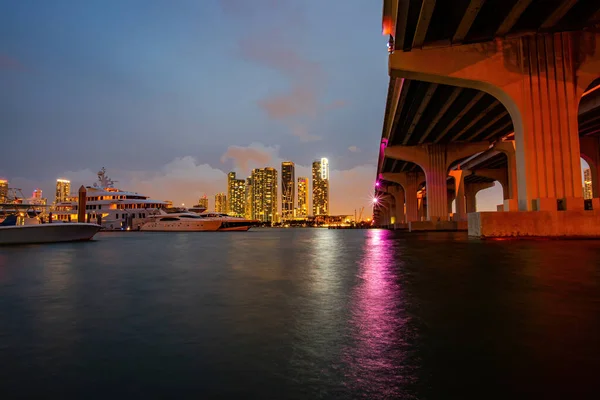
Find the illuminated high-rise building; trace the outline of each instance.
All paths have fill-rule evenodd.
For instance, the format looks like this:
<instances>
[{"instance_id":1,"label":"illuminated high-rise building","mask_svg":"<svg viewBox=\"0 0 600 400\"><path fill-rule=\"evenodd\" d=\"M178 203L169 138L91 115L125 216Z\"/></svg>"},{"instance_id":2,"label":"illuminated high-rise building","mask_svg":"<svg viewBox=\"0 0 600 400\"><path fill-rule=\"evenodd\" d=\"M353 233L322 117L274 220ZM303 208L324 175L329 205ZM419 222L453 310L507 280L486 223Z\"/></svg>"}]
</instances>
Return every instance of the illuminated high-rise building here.
<instances>
[{"instance_id":1,"label":"illuminated high-rise building","mask_svg":"<svg viewBox=\"0 0 600 400\"><path fill-rule=\"evenodd\" d=\"M202 195L204 196L200 197L198 204L201 207L203 207L208 210L208 198L206 195Z\"/></svg>"},{"instance_id":2,"label":"illuminated high-rise building","mask_svg":"<svg viewBox=\"0 0 600 400\"><path fill-rule=\"evenodd\" d=\"M227 197L228 199L227 212L229 215L236 216L240 217L244 215L245 211L245 179L236 179L236 173L231 171L228 175L228 188Z\"/></svg>"},{"instance_id":3,"label":"illuminated high-rise building","mask_svg":"<svg viewBox=\"0 0 600 400\"><path fill-rule=\"evenodd\" d=\"M329 215L329 170L328 158L323 158L319 161L314 161L312 165L312 207L314 216L323 215Z\"/></svg>"},{"instance_id":4,"label":"illuminated high-rise building","mask_svg":"<svg viewBox=\"0 0 600 400\"><path fill-rule=\"evenodd\" d=\"M222 213L226 213L227 207L227 197L225 193L219 193L215 195L215 212Z\"/></svg>"},{"instance_id":5,"label":"illuminated high-rise building","mask_svg":"<svg viewBox=\"0 0 600 400\"><path fill-rule=\"evenodd\" d=\"M254 169L251 176L252 184L252 209L253 219L263 222L275 222L277 211L277 171L275 168L267 167L266 168Z\"/></svg>"},{"instance_id":6,"label":"illuminated high-rise building","mask_svg":"<svg viewBox=\"0 0 600 400\"><path fill-rule=\"evenodd\" d=\"M593 197L592 182L591 170L588 168L583 171L584 179L583 191L584 199L592 199Z\"/></svg>"},{"instance_id":7,"label":"illuminated high-rise building","mask_svg":"<svg viewBox=\"0 0 600 400\"><path fill-rule=\"evenodd\" d=\"M282 162L281 177L281 187L282 191L281 196L281 216L283 221L294 218L295 189L295 166L293 162L289 161Z\"/></svg>"},{"instance_id":8,"label":"illuminated high-rise building","mask_svg":"<svg viewBox=\"0 0 600 400\"><path fill-rule=\"evenodd\" d=\"M69 180L63 179L57 179L56 184L55 204L56 203L63 202L67 201L70 196L71 188L71 184Z\"/></svg>"},{"instance_id":9,"label":"illuminated high-rise building","mask_svg":"<svg viewBox=\"0 0 600 400\"><path fill-rule=\"evenodd\" d=\"M40 205L46 205L47 201L47 199L43 198L43 194L41 189L35 189L32 194L32 197L27 201L31 204Z\"/></svg>"},{"instance_id":10,"label":"illuminated high-rise building","mask_svg":"<svg viewBox=\"0 0 600 400\"><path fill-rule=\"evenodd\" d=\"M244 217L247 219L253 219L253 204L252 183L252 179L253 178L249 177L246 179L245 192L245 213Z\"/></svg>"},{"instance_id":11,"label":"illuminated high-rise building","mask_svg":"<svg viewBox=\"0 0 600 400\"><path fill-rule=\"evenodd\" d=\"M309 196L309 179L306 177L299 177L297 181L298 189L298 198L297 217L301 218L305 218L308 216Z\"/></svg>"},{"instance_id":12,"label":"illuminated high-rise building","mask_svg":"<svg viewBox=\"0 0 600 400\"><path fill-rule=\"evenodd\" d=\"M5 179L0 179L0 204L5 203L7 202L8 194L8 181Z\"/></svg>"}]
</instances>

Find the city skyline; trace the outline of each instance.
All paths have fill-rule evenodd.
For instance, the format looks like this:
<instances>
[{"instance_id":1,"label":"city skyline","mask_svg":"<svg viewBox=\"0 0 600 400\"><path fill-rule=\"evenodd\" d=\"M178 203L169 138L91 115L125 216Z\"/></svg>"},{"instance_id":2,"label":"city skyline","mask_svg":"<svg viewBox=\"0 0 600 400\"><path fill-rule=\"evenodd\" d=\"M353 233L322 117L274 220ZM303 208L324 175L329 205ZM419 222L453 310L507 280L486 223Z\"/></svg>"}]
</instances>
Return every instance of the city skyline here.
<instances>
[{"instance_id":1,"label":"city skyline","mask_svg":"<svg viewBox=\"0 0 600 400\"><path fill-rule=\"evenodd\" d=\"M0 36L0 85L5 96L0 96L0 105L8 111L2 127L17 147L25 147L32 141L52 139L59 144L50 153L41 146L29 148L28 156L36 163L23 163L20 154L7 154L0 168L0 175L27 191L37 187L51 194L55 178L68 175L74 187L94 183L96 168L104 164L119 181L119 187L184 204L194 204L203 192L214 194L225 190L222 177L234 169L240 178L249 176L253 167L278 166L281 161L294 160L309 167L314 155L328 157L339 176L350 176L360 191L341 186L337 213L350 213L361 205L368 205L368 195L374 179L377 148L371 141L381 133L381 100L386 91L385 56L379 49L386 46L378 29L381 10L358 0L345 4L346 11L364 21L358 30L351 20L342 19L338 28L332 26L327 16L338 11L334 4L313 0L300 3L282 0L274 8L270 0L258 0L250 6L233 7L231 0L182 4L174 8L167 2L151 1L152 6L142 7L126 2L109 3L90 0L84 3L66 2L62 7L41 2L32 8L21 2L8 2L0 16L4 34ZM346 60L330 56L331 48L322 41L322 35L334 37L339 27L353 31L356 41L341 43L340 54L351 54L356 45L365 50L365 59L351 73L344 71ZM111 152L93 151L108 145L114 146Z\"/></svg>"}]
</instances>

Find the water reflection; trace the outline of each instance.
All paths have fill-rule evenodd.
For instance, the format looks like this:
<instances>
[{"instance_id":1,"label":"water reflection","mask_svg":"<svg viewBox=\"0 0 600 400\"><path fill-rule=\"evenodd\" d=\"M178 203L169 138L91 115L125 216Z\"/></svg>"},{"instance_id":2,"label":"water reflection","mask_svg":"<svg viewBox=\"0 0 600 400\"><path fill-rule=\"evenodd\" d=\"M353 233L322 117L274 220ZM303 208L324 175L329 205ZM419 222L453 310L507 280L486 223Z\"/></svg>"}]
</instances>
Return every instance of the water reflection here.
<instances>
[{"instance_id":1,"label":"water reflection","mask_svg":"<svg viewBox=\"0 0 600 400\"><path fill-rule=\"evenodd\" d=\"M416 371L410 364L408 355L409 343L415 335L408 323L409 319L405 311L405 297L400 283L399 276L402 267L401 254L391 237L393 233L381 230L370 230L366 239L358 272L360 283L356 286L351 304L351 323L354 346L348 348L344 358L348 367L347 384L356 392L368 398L409 398L410 383L414 381Z\"/></svg>"}]
</instances>

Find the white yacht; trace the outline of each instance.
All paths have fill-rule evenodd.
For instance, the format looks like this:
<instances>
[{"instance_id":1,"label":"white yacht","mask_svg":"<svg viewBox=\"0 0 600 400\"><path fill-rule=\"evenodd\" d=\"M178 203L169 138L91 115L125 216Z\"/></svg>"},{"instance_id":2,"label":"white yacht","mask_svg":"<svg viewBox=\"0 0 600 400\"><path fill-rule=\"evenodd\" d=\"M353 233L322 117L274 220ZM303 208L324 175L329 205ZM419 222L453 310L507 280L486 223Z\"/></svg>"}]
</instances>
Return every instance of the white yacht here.
<instances>
[{"instance_id":1,"label":"white yacht","mask_svg":"<svg viewBox=\"0 0 600 400\"><path fill-rule=\"evenodd\" d=\"M12 214L5 217L0 224L0 245L36 244L81 241L86 241L92 239L95 234L102 228L98 224L84 223L64 223L60 222L50 223L43 223L43 220L39 218L38 214L20 211L18 213Z\"/></svg>"},{"instance_id":2,"label":"white yacht","mask_svg":"<svg viewBox=\"0 0 600 400\"><path fill-rule=\"evenodd\" d=\"M220 221L221 225L218 230L221 231L247 231L253 226L257 223L257 221L245 219L245 218L229 216L229 215L224 213L210 212L202 212L199 216L206 219L214 219Z\"/></svg>"},{"instance_id":3,"label":"white yacht","mask_svg":"<svg viewBox=\"0 0 600 400\"><path fill-rule=\"evenodd\" d=\"M199 215L195 213L183 210L175 209L166 210L162 208L157 214L151 215L147 218L147 222L143 223L140 227L140 231L161 231L192 232L190 231L200 232L217 231L221 226L222 220L211 218L203 218Z\"/></svg>"},{"instance_id":4,"label":"white yacht","mask_svg":"<svg viewBox=\"0 0 600 400\"><path fill-rule=\"evenodd\" d=\"M98 182L86 187L86 221L91 222L96 222L106 230L137 230L145 223L150 215L157 213L159 209L167 207L167 202L153 199L135 192L124 191L114 187L115 182L106 175L106 171L103 167L98 173ZM77 220L78 197L75 196L64 202L57 203L52 211L53 218L60 221L69 222Z\"/></svg>"}]
</instances>

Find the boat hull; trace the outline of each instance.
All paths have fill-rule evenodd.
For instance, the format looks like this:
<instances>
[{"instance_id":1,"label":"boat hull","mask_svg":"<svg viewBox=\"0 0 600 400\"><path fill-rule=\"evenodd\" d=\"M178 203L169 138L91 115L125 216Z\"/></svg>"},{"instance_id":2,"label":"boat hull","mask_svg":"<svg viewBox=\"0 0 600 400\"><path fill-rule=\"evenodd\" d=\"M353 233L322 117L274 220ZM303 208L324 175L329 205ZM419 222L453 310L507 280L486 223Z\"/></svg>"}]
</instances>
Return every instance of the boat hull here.
<instances>
[{"instance_id":1,"label":"boat hull","mask_svg":"<svg viewBox=\"0 0 600 400\"><path fill-rule=\"evenodd\" d=\"M140 227L140 231L170 232L206 232L217 231L221 226L221 221L205 220L195 220L165 221L151 221L147 222Z\"/></svg>"},{"instance_id":2,"label":"boat hull","mask_svg":"<svg viewBox=\"0 0 600 400\"><path fill-rule=\"evenodd\" d=\"M65 242L82 241L90 240L101 228L98 224L78 223L53 223L51 224L23 225L13 226L6 226L0 227L0 245L36 244Z\"/></svg>"}]
</instances>

